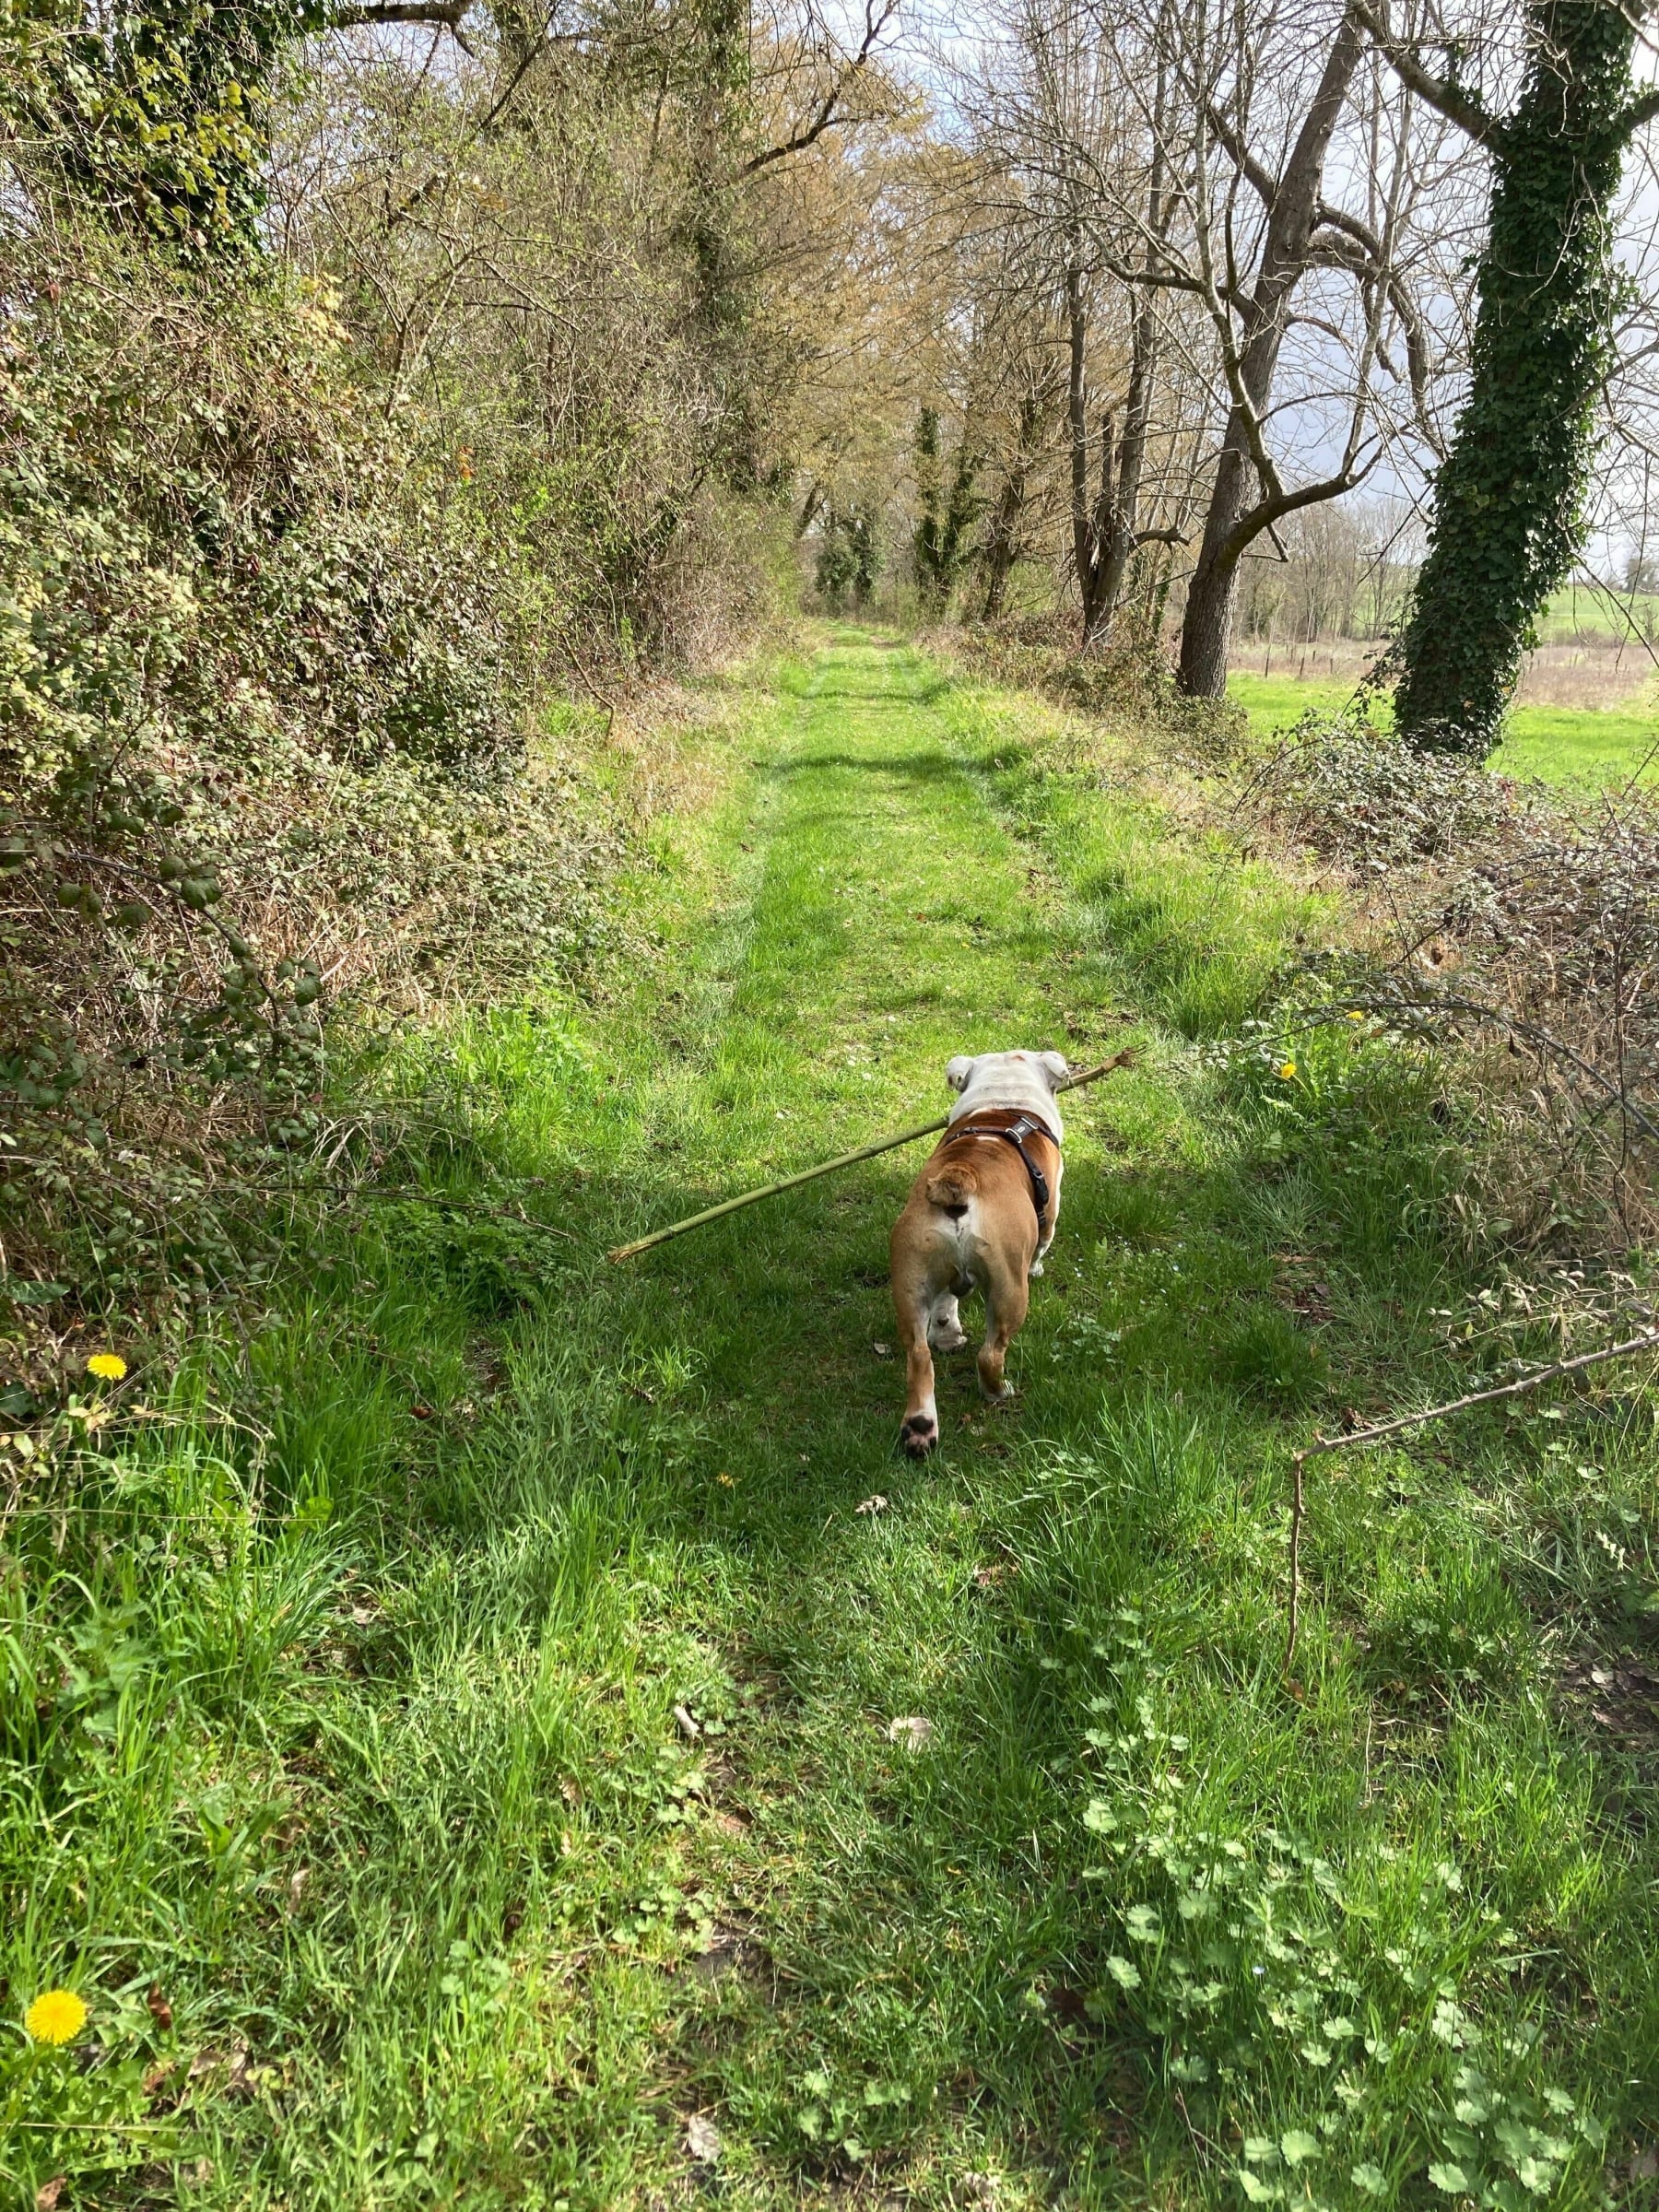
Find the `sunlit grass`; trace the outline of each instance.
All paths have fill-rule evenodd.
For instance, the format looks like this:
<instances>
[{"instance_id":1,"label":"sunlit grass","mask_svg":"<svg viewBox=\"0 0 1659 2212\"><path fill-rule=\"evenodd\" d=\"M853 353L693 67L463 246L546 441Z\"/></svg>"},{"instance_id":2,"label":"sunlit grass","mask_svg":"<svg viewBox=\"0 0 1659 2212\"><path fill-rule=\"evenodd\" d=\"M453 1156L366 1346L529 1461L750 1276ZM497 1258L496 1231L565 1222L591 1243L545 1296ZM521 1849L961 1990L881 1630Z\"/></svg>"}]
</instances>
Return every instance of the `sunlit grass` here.
<instances>
[{"instance_id":1,"label":"sunlit grass","mask_svg":"<svg viewBox=\"0 0 1659 2212\"><path fill-rule=\"evenodd\" d=\"M1524 704L1512 711L1503 745L1492 756L1490 765L1496 772L1566 784L1605 786L1636 778L1659 777L1659 712L1641 708L1576 709ZM1229 677L1229 695L1246 710L1253 734L1263 738L1293 726L1304 713L1339 714L1354 698L1354 683L1339 679L1318 679L1239 671ZM1381 729L1391 726L1391 700L1383 693L1372 702L1371 716Z\"/></svg>"},{"instance_id":2,"label":"sunlit grass","mask_svg":"<svg viewBox=\"0 0 1659 2212\"><path fill-rule=\"evenodd\" d=\"M12 1524L0 1605L8 1680L0 1824L7 2004L71 1987L90 2006L86 2064L39 2065L0 2164L19 2202L65 2171L83 2201L247 2206L655 2206L708 2189L738 2208L858 2201L1100 2207L1440 2204L1431 2161L1529 2200L1588 2208L1651 2121L1658 2037L1652 1766L1559 1698L1562 1658L1646 1650L1656 1575L1652 1411L1616 1377L1571 1401L1324 1464L1310 1492L1306 1620L1295 1682L1283 1676L1287 1454L1319 1421L1453 1393L1478 1362L1458 1333L1472 1291L1462 1112L1434 1065L1355 1026L1294 1038L1247 1030L1288 955L1334 925L1330 906L1200 847L1042 741L1041 711L952 684L907 652L848 633L748 697L735 739L716 741L709 810L669 825L629 893L633 959L593 1002L563 993L408 1036L379 1079L406 1124L374 1189L297 1240L279 1309L246 1345L228 1334L179 1358L124 1344L133 1421L82 1464L68 1508ZM1013 1358L1014 1407L982 1413L962 1359L941 1374L942 1453L919 1472L894 1456L902 1384L884 1279L887 1230L917 1159L895 1155L613 1268L606 1246L941 1104L947 1056L1021 1041L1089 1056L1136 1039L1143 1065L1073 1103L1061 1234ZM687 2147L691 2114L717 2128L715 2176ZM932 1723L918 1750L888 1735L901 1716Z\"/></svg>"}]
</instances>

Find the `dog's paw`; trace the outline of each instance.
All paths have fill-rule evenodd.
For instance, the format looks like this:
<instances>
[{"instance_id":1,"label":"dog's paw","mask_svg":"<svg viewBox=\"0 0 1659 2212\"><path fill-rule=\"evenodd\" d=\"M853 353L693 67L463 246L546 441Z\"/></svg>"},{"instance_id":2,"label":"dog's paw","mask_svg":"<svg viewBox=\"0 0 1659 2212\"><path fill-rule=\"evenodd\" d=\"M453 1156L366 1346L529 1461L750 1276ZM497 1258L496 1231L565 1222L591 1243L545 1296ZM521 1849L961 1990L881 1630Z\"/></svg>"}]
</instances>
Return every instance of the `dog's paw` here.
<instances>
[{"instance_id":1,"label":"dog's paw","mask_svg":"<svg viewBox=\"0 0 1659 2212\"><path fill-rule=\"evenodd\" d=\"M920 1413L907 1417L901 1428L901 1442L906 1454L913 1459L924 1459L935 1447L939 1441L936 1419L933 1416Z\"/></svg>"},{"instance_id":2,"label":"dog's paw","mask_svg":"<svg viewBox=\"0 0 1659 2212\"><path fill-rule=\"evenodd\" d=\"M1029 1270L1029 1277L1033 1279L1041 1277L1044 1272L1043 1262L1040 1259L1033 1261Z\"/></svg>"},{"instance_id":3,"label":"dog's paw","mask_svg":"<svg viewBox=\"0 0 1659 2212\"><path fill-rule=\"evenodd\" d=\"M968 1341L966 1334L959 1326L950 1331L929 1335L930 1348L938 1353L949 1352L961 1348Z\"/></svg>"}]
</instances>

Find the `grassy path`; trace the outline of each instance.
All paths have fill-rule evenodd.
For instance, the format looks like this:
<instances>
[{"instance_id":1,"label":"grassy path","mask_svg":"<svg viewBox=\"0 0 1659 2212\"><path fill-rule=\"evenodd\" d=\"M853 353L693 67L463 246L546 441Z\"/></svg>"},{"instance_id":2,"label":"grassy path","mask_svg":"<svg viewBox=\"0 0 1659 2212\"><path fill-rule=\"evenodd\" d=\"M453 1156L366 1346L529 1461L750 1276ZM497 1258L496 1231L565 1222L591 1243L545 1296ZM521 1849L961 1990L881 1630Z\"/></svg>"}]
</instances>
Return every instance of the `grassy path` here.
<instances>
[{"instance_id":1,"label":"grassy path","mask_svg":"<svg viewBox=\"0 0 1659 2212\"><path fill-rule=\"evenodd\" d=\"M1653 1577L1653 1420L1613 1380L1571 1418L1502 1417L1334 1466L1313 1497L1301 1679L1281 1680L1285 1449L1324 1406L1430 1391L1467 1371L1446 1319L1472 1288L1449 1201L1461 1170L1432 1070L1357 1033L1220 1054L1285 945L1318 917L1269 880L1162 842L1158 824L1024 735L1021 707L962 692L902 648L845 635L755 697L634 896L642 949L610 1003L484 1018L400 1062L416 1193L332 1223L280 1327L142 1386L181 1426L112 1453L69 1551L47 1540L6 1584L13 1670L33 1668L6 1841L11 1993L69 1978L90 1998L100 2065L41 2075L9 2156L19 2195L72 2169L88 2203L268 2206L913 2206L1593 2205L1650 2140L1658 2045L1651 1740L1597 1730L1559 1688L1567 1660L1639 1665ZM954 1051L1056 1043L1080 1058L1140 1035L1148 1067L1077 1101L1060 1240L1013 1359L1014 1408L981 1414L967 1353L941 1371L944 1451L920 1472L894 1454L902 1385L883 1278L887 1229L916 1162L889 1158L611 1269L607 1244L916 1115ZM203 1410L233 1394L269 1434L259 1471Z\"/></svg>"}]
</instances>

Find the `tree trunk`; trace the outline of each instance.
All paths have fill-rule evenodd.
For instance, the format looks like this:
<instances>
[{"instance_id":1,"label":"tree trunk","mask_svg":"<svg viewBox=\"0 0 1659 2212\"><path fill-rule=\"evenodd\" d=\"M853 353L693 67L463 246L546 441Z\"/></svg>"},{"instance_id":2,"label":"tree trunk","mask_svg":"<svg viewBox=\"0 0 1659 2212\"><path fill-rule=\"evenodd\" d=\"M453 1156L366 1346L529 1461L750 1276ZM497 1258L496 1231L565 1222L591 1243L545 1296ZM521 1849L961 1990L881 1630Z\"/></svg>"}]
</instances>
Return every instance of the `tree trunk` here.
<instances>
[{"instance_id":1,"label":"tree trunk","mask_svg":"<svg viewBox=\"0 0 1659 2212\"><path fill-rule=\"evenodd\" d=\"M992 512L983 552L985 593L981 619L987 622L998 619L1003 609L1008 578L1016 559L1019 522L1025 502L1027 472L1022 455L1010 467Z\"/></svg>"},{"instance_id":2,"label":"tree trunk","mask_svg":"<svg viewBox=\"0 0 1659 2212\"><path fill-rule=\"evenodd\" d=\"M1634 17L1595 0L1536 0L1528 10L1531 58L1519 105L1488 137L1495 159L1488 241L1479 265L1472 385L1438 480L1430 540L1401 649L1405 670L1395 698L1396 725L1414 748L1484 757L1495 744L1538 610L1567 574L1583 539L1583 503L1594 445L1594 417L1618 293L1609 217L1628 136Z\"/></svg>"},{"instance_id":3,"label":"tree trunk","mask_svg":"<svg viewBox=\"0 0 1659 2212\"><path fill-rule=\"evenodd\" d=\"M1132 328L1131 372L1115 474L1107 508L1096 589L1098 631L1103 632L1114 616L1138 541L1139 505L1156 371L1158 327L1153 296L1148 288L1139 295Z\"/></svg>"},{"instance_id":4,"label":"tree trunk","mask_svg":"<svg viewBox=\"0 0 1659 2212\"><path fill-rule=\"evenodd\" d=\"M985 579L985 594L981 618L986 622L996 619L1002 612L1008 578L1020 551L1020 525L1026 501L1030 466L1041 442L1047 413L1033 379L1021 397L1016 449L992 512L981 555Z\"/></svg>"},{"instance_id":5,"label":"tree trunk","mask_svg":"<svg viewBox=\"0 0 1659 2212\"><path fill-rule=\"evenodd\" d=\"M1177 678L1180 690L1191 696L1218 698L1224 694L1240 559L1280 510L1270 504L1252 448L1267 411L1294 288L1307 268L1310 245L1317 222L1325 155L1365 44L1363 30L1352 14L1344 14L1320 80L1270 205L1257 274L1243 316L1243 339L1237 359L1238 389L1217 468L1199 557L1188 588Z\"/></svg>"},{"instance_id":6,"label":"tree trunk","mask_svg":"<svg viewBox=\"0 0 1659 2212\"><path fill-rule=\"evenodd\" d=\"M1066 264L1065 282L1068 335L1067 417L1069 431L1073 550L1081 604L1082 646L1086 651L1100 628L1099 592L1101 571L1102 526L1111 481L1110 423L1104 430L1103 483L1098 500L1091 496L1086 361L1088 322L1081 273L1075 250Z\"/></svg>"}]
</instances>

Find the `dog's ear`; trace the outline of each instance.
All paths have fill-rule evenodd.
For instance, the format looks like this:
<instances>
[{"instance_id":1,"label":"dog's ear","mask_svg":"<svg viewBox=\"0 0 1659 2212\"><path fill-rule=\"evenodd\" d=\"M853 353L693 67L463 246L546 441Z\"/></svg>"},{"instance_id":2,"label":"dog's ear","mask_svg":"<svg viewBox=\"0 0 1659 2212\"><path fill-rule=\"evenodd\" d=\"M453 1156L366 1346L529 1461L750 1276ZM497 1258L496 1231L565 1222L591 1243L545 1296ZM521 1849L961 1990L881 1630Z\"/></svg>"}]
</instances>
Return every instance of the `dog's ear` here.
<instances>
[{"instance_id":1,"label":"dog's ear","mask_svg":"<svg viewBox=\"0 0 1659 2212\"><path fill-rule=\"evenodd\" d=\"M965 1088L970 1079L974 1063L971 1056L957 1055L948 1062L945 1071L946 1080L951 1088L959 1093Z\"/></svg>"},{"instance_id":2,"label":"dog's ear","mask_svg":"<svg viewBox=\"0 0 1659 2212\"><path fill-rule=\"evenodd\" d=\"M1057 1052L1050 1051L1040 1054L1039 1064L1050 1081L1052 1088L1066 1077L1070 1071L1068 1063L1065 1055Z\"/></svg>"}]
</instances>

